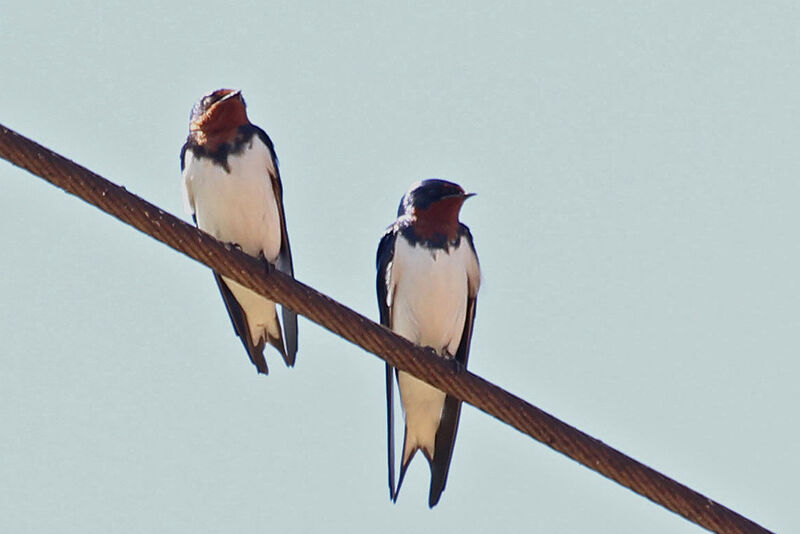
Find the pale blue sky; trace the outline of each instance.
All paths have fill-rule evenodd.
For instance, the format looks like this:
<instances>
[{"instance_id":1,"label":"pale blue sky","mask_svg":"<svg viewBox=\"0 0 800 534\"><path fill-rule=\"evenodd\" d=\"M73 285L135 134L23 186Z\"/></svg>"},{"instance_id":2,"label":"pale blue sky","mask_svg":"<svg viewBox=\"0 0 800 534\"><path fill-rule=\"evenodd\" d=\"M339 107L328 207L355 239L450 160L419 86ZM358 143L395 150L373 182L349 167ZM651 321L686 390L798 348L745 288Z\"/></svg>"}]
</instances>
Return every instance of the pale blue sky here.
<instances>
[{"instance_id":1,"label":"pale blue sky","mask_svg":"<svg viewBox=\"0 0 800 534\"><path fill-rule=\"evenodd\" d=\"M800 180L800 33L800 8L796 2L543 2L444 4L272 2L198 3L169 7L160 2L5 2L0 5L0 121L174 213L182 214L178 152L187 134L189 109L200 95L220 87L242 88L252 120L272 135L280 160L297 278L375 319L374 252L409 183L429 176L450 179L479 194L463 210L462 219L472 230L484 270L470 368L583 430L778 532L799 531L796 481L800 474L797 377L800 373ZM424 460L414 461L396 506L387 499L382 362L302 319L297 368L288 371L270 351L270 377L257 376L231 327L209 270L5 162L0 162L0 237L3 272L0 285L0 532L334 532L485 531L648 533L701 532L698 528L467 406L463 414L448 486L437 509L427 510L428 472Z\"/></svg>"}]
</instances>

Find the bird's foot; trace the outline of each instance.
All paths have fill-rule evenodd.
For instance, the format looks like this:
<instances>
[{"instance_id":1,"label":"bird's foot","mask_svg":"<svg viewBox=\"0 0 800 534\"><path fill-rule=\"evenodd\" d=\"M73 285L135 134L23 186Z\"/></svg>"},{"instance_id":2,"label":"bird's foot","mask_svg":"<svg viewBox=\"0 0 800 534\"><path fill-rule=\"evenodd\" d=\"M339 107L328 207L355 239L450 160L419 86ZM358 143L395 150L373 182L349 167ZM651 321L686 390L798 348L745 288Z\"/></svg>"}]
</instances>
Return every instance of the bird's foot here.
<instances>
[{"instance_id":1,"label":"bird's foot","mask_svg":"<svg viewBox=\"0 0 800 534\"><path fill-rule=\"evenodd\" d=\"M275 266L266 258L263 251L260 251L257 259L264 264L265 271L267 275L271 274L275 270Z\"/></svg>"},{"instance_id":2,"label":"bird's foot","mask_svg":"<svg viewBox=\"0 0 800 534\"><path fill-rule=\"evenodd\" d=\"M455 359L451 359L453 360L449 360L450 365L455 375L460 375L466 372L466 366L461 362Z\"/></svg>"},{"instance_id":3,"label":"bird's foot","mask_svg":"<svg viewBox=\"0 0 800 534\"><path fill-rule=\"evenodd\" d=\"M451 368L454 374L459 375L466 371L466 366L462 362L458 360L447 351L444 351L443 355L445 359Z\"/></svg>"},{"instance_id":4,"label":"bird's foot","mask_svg":"<svg viewBox=\"0 0 800 534\"><path fill-rule=\"evenodd\" d=\"M433 355L440 357L442 356L436 349L430 346L424 346L423 349Z\"/></svg>"}]
</instances>

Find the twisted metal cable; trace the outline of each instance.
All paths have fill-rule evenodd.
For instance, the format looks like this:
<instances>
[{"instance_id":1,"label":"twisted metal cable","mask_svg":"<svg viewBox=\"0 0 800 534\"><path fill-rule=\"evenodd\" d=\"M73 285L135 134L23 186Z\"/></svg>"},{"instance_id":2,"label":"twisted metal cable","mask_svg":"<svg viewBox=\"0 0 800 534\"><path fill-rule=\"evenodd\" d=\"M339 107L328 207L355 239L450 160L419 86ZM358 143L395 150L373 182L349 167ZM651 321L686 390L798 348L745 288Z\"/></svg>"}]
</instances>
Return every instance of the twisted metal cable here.
<instances>
[{"instance_id":1,"label":"twisted metal cable","mask_svg":"<svg viewBox=\"0 0 800 534\"><path fill-rule=\"evenodd\" d=\"M393 365L474 406L591 469L710 531L721 533L770 533L766 529L720 504L648 467L476 375L464 370L460 372L429 350L418 347L387 329L308 286L274 270L266 271L264 264L238 250L230 249L209 235L56 153L0 125L0 157L46 180L197 261L269 298L282 304Z\"/></svg>"}]
</instances>

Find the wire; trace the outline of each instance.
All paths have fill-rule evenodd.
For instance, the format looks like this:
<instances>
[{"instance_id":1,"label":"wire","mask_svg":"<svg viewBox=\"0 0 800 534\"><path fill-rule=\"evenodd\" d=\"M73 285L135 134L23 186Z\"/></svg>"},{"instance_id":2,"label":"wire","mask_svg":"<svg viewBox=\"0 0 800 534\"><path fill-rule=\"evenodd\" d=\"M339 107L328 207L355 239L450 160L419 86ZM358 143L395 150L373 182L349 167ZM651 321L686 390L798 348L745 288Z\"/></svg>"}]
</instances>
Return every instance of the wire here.
<instances>
[{"instance_id":1,"label":"wire","mask_svg":"<svg viewBox=\"0 0 800 534\"><path fill-rule=\"evenodd\" d=\"M242 252L228 247L207 234L94 173L0 124L0 157L46 180L197 261L267 297L282 304L393 365L474 406L572 459L708 530L721 533L766 533L770 531L707 497L633 459L476 375L465 370L459 371L427 349L418 347L382 326L308 286L280 272L266 269L264 264Z\"/></svg>"}]
</instances>

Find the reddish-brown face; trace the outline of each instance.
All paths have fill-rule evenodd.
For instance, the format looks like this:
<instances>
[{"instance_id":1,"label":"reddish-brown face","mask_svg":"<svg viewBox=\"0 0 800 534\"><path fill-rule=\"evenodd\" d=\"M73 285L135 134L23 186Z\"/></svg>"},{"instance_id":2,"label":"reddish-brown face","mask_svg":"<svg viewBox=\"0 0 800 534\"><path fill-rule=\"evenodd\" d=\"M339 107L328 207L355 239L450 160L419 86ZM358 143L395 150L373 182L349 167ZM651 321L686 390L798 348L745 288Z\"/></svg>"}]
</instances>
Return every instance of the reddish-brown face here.
<instances>
[{"instance_id":1,"label":"reddish-brown face","mask_svg":"<svg viewBox=\"0 0 800 534\"><path fill-rule=\"evenodd\" d=\"M444 235L449 242L457 238L459 226L459 212L464 202L468 196L463 195L446 197L432 203L426 209L414 208L411 215L415 218L414 230L423 239L432 239L437 235Z\"/></svg>"},{"instance_id":2,"label":"reddish-brown face","mask_svg":"<svg viewBox=\"0 0 800 534\"><path fill-rule=\"evenodd\" d=\"M190 126L190 133L197 143L204 146L210 151L214 151L221 144L233 139L239 126L249 124L245 104L240 92L232 89L221 89L203 97L193 110Z\"/></svg>"}]
</instances>

